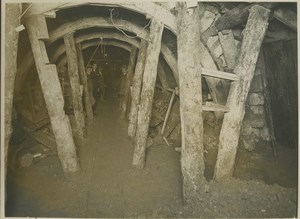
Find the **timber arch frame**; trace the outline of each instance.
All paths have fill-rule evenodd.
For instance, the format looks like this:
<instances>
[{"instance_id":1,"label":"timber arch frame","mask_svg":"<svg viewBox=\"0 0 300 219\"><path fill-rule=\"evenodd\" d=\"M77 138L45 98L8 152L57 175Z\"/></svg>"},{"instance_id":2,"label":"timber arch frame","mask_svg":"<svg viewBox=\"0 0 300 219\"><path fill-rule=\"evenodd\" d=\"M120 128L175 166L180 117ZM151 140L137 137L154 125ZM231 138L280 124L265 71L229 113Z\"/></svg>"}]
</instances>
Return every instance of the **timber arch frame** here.
<instances>
[{"instance_id":1,"label":"timber arch frame","mask_svg":"<svg viewBox=\"0 0 300 219\"><path fill-rule=\"evenodd\" d=\"M131 46L123 42L115 40L104 40L101 45L112 46L123 49L129 52L131 51ZM65 53L63 52L60 57L57 61L56 63L57 67L65 65L67 62L67 58ZM87 49L91 47L95 47L99 45L99 42L97 41L93 41L91 42L86 42L82 44L82 50L83 50Z\"/></svg>"},{"instance_id":2,"label":"timber arch frame","mask_svg":"<svg viewBox=\"0 0 300 219\"><path fill-rule=\"evenodd\" d=\"M54 42L71 32L76 32L76 31L94 27L106 27L113 28L116 26L121 29L137 34L139 38L147 40L149 32L141 27L129 21L125 20L115 20L114 25L109 21L103 17L91 17L89 18L84 18L69 22L63 24L49 33L49 39L45 41L47 47L51 46ZM32 52L28 51L18 69L17 78L16 82L18 83L23 80L30 69L34 63ZM173 72L176 80L178 84L177 62L176 58L167 46L163 42L161 51L166 61ZM113 33L112 37L107 34L102 33L103 37L112 38L116 38L128 43L133 44L137 47L139 40L134 41L131 39L126 37L120 33ZM96 33L93 35L87 36L83 35L77 42L81 42L81 40L88 40L84 38L92 39L101 37L101 33ZM17 83L16 88L18 88L21 86ZM16 93L18 93L20 89L16 89ZM58 49L61 51L62 47ZM57 57L55 55L54 59ZM59 51L56 52L59 54Z\"/></svg>"},{"instance_id":3,"label":"timber arch frame","mask_svg":"<svg viewBox=\"0 0 300 219\"><path fill-rule=\"evenodd\" d=\"M172 32L177 35L176 17L169 12L169 11L158 5L153 3L139 4L141 3L114 5L100 3L96 4L92 3L70 3L66 4L53 4L45 6L38 4L33 4L26 14L28 16L40 13L45 13L49 11L58 10L74 7L79 7L84 5L109 6L116 6L125 8L129 10L136 11L142 14L146 14L146 16L155 18L160 21ZM113 28L116 26L121 29L134 33L141 39L147 39L149 32L141 27L126 20L115 20L114 25L109 21L102 17L92 17L88 18L83 18L70 22L65 23L54 30L50 31L48 40L46 40L46 45L49 46L57 40L63 37L67 33L92 27L106 27ZM177 59L168 47L163 42L161 51L167 63L171 69L174 77L178 85L178 80ZM213 59L207 49L199 40L199 44L201 48L201 66L207 68L217 70L217 67ZM205 77L212 96L216 103L223 102L222 91L218 91L217 86L220 80L215 78ZM21 77L24 80L23 74L28 72L34 62L32 55L28 54L18 69L17 78ZM162 12L165 16L157 16L157 10ZM150 12L145 12L147 8ZM18 81L24 81L19 79Z\"/></svg>"}]
</instances>

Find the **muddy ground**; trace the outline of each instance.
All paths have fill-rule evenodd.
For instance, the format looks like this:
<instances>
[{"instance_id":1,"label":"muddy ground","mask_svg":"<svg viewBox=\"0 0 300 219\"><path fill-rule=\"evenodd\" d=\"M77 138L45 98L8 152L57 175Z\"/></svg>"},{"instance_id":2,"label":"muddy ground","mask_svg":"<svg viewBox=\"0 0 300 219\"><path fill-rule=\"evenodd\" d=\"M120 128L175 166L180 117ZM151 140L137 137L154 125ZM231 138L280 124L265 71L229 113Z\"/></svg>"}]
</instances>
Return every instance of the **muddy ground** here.
<instances>
[{"instance_id":1,"label":"muddy ground","mask_svg":"<svg viewBox=\"0 0 300 219\"><path fill-rule=\"evenodd\" d=\"M277 147L277 164L274 159L272 149L269 145L259 145L252 153L239 148L234 178L220 182L211 181L212 173L216 151L215 144L211 142L206 142L206 175L208 182L197 206L192 208L183 206L181 173L180 168L180 153L174 150L175 145L169 146L159 139L155 139L154 143L147 151L146 167L142 171L134 169L131 165L133 149L132 142L127 136L127 122L119 119L118 100L116 93L109 92L106 102L99 102L96 112L97 116L88 128L88 138L81 142L77 148L81 166L81 172L71 178L65 178L57 156L49 156L38 161L29 167L23 168L10 167L8 175L8 197L6 205L6 216L23 217L152 217L260 217L295 217L297 206L297 151L284 147ZM206 135L216 130L205 128Z\"/></svg>"}]
</instances>

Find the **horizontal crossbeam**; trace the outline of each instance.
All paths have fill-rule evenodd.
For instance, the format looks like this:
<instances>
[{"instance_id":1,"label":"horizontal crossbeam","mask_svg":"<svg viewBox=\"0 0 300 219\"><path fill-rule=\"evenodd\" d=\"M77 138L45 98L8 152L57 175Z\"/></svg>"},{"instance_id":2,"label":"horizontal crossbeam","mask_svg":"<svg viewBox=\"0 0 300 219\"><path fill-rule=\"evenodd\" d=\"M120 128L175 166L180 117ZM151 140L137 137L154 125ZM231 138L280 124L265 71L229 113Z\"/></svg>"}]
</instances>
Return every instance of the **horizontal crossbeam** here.
<instances>
[{"instance_id":1,"label":"horizontal crossbeam","mask_svg":"<svg viewBox=\"0 0 300 219\"><path fill-rule=\"evenodd\" d=\"M210 69L202 68L202 75L204 75L218 78L223 79L234 81L238 80L238 79L237 75L230 73Z\"/></svg>"}]
</instances>

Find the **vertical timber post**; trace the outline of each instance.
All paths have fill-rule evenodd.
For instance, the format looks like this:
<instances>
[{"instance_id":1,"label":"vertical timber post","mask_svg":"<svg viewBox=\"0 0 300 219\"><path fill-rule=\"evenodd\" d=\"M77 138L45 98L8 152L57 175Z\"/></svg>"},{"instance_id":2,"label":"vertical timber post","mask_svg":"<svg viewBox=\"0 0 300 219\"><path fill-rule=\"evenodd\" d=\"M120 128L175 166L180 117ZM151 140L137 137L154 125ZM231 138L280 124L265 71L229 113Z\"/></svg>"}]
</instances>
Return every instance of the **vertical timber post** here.
<instances>
[{"instance_id":1,"label":"vertical timber post","mask_svg":"<svg viewBox=\"0 0 300 219\"><path fill-rule=\"evenodd\" d=\"M62 92L58 77L56 66L52 64L49 64L48 56L46 52L45 44L43 40L49 38L45 17L42 15L35 15L25 19L26 26L33 53L36 66L44 97L48 111L53 132L56 140L57 145L58 155L62 165L63 170L66 175L79 171L80 167L77 158L76 149L69 120L63 109L64 101Z\"/></svg>"},{"instance_id":2,"label":"vertical timber post","mask_svg":"<svg viewBox=\"0 0 300 219\"><path fill-rule=\"evenodd\" d=\"M5 78L4 101L4 162L4 181L6 185L7 160L9 144L10 139L12 131L12 117L13 103L14 85L17 69L17 56L19 33L14 29L21 24L18 18L22 11L22 4L16 3L11 3L9 4L3 4L2 7L5 7Z\"/></svg>"},{"instance_id":3,"label":"vertical timber post","mask_svg":"<svg viewBox=\"0 0 300 219\"><path fill-rule=\"evenodd\" d=\"M66 49L66 53L68 65L68 72L70 80L71 91L72 95L72 101L75 123L75 127L73 127L73 131L76 137L78 137L82 139L86 136L85 121L82 102L82 95L80 87L79 70L78 60L77 53L75 45L74 34L70 33L64 36L64 41Z\"/></svg>"},{"instance_id":4,"label":"vertical timber post","mask_svg":"<svg viewBox=\"0 0 300 219\"><path fill-rule=\"evenodd\" d=\"M82 48L80 43L77 43L76 46L77 55L78 61L79 71L80 75L81 83L83 86L83 96L85 108L87 119L88 122L92 121L93 117L92 105L91 102L88 88L86 71L85 70L84 61L82 52Z\"/></svg>"},{"instance_id":5,"label":"vertical timber post","mask_svg":"<svg viewBox=\"0 0 300 219\"><path fill-rule=\"evenodd\" d=\"M268 20L270 12L271 11L260 6L256 5L251 8L246 27L243 32L243 39L241 48L234 72L239 77L239 81L232 82L228 96L227 105L230 109L230 111L224 115L223 125L222 125L219 138L219 147L215 169L214 176L215 179L219 179L225 177L230 177L233 172L240 132L241 124L243 120L245 112L245 105L250 87L254 74L256 64L261 45L268 25Z\"/></svg>"},{"instance_id":6,"label":"vertical timber post","mask_svg":"<svg viewBox=\"0 0 300 219\"><path fill-rule=\"evenodd\" d=\"M130 107L129 119L128 134L130 137L134 137L136 132L138 111L140 103L141 90L142 84L143 76L145 65L147 45L147 41L143 39L142 38L139 51L137 59L137 63L135 68L135 72L133 77L132 86L132 99Z\"/></svg>"},{"instance_id":7,"label":"vertical timber post","mask_svg":"<svg viewBox=\"0 0 300 219\"><path fill-rule=\"evenodd\" d=\"M149 39L148 43L147 52L147 57L145 63L141 95L140 108L139 106L137 128L136 135L134 152L133 157L133 165L137 168L142 169L145 164L146 144L148 135L149 125L151 114L156 80L159 57L161 46L162 35L164 27L163 23L160 22L153 18L150 27Z\"/></svg>"},{"instance_id":8,"label":"vertical timber post","mask_svg":"<svg viewBox=\"0 0 300 219\"><path fill-rule=\"evenodd\" d=\"M137 53L137 48L133 46L132 46L130 55L129 59L129 63L127 69L127 79L125 82L124 91L124 95L122 100L121 109L121 118L123 119L125 118L128 106L128 104L130 97L130 89L131 81L133 76L135 64Z\"/></svg>"},{"instance_id":9,"label":"vertical timber post","mask_svg":"<svg viewBox=\"0 0 300 219\"><path fill-rule=\"evenodd\" d=\"M182 141L181 162L181 167L183 178L183 194L185 203L190 204L197 200L202 187L206 182L204 175L204 171L205 167L203 151L203 130L202 107L201 65L200 48L197 43L200 41L200 22L198 8L187 8L183 6L179 9L177 22L178 32L177 38L178 58L179 85L180 95L180 106L181 128Z\"/></svg>"}]
</instances>

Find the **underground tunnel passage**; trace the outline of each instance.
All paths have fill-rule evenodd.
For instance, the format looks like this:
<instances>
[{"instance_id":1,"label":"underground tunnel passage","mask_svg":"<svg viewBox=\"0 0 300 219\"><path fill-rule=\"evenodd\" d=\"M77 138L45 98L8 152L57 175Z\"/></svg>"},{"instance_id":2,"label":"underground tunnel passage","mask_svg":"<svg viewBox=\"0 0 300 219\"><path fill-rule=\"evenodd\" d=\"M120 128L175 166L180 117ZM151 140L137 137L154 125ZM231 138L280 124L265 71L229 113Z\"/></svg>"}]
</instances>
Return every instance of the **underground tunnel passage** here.
<instances>
[{"instance_id":1,"label":"underground tunnel passage","mask_svg":"<svg viewBox=\"0 0 300 219\"><path fill-rule=\"evenodd\" d=\"M73 3L6 3L2 9L5 20L4 78L5 83L4 127L5 146L1 167L5 177L1 181L5 187L3 194L5 217L210 217L296 217L298 202L297 192L298 178L298 120L297 3L251 3L247 2L165 3L144 2L122 3L77 2Z\"/></svg>"}]
</instances>

